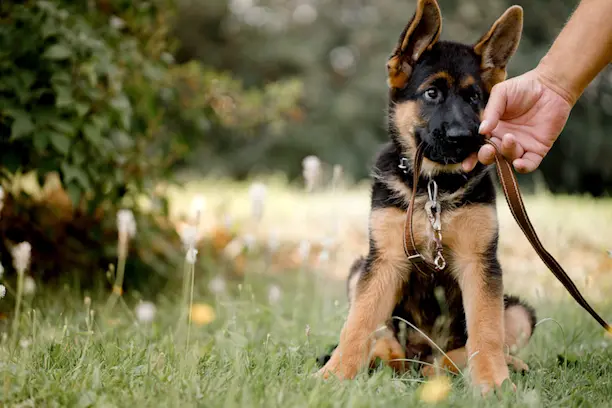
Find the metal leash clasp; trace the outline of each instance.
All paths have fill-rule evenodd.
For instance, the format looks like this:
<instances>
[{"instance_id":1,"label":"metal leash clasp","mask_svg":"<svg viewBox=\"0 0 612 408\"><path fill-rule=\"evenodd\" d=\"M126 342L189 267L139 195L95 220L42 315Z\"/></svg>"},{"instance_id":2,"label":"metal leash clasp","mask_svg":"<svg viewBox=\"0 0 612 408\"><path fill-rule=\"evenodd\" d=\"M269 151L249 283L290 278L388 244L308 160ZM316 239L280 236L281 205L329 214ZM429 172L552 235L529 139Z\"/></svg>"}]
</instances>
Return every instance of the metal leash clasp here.
<instances>
[{"instance_id":1,"label":"metal leash clasp","mask_svg":"<svg viewBox=\"0 0 612 408\"><path fill-rule=\"evenodd\" d=\"M441 212L441 208L440 204L437 200L438 188L437 183L433 179L428 182L428 187L427 185L429 199L425 205L425 210L433 230L434 239L436 246L436 255L434 259L434 264L438 270L442 270L446 267L446 262L442 254L442 243L441 220L440 216Z\"/></svg>"}]
</instances>

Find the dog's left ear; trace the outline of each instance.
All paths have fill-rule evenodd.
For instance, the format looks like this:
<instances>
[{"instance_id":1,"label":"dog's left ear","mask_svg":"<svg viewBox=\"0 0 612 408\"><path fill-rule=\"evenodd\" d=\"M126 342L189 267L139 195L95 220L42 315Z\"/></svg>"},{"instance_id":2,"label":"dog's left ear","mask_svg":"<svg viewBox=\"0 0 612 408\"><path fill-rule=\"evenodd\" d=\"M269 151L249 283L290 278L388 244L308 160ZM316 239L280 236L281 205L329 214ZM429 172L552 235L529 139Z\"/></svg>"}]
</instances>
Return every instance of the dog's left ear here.
<instances>
[{"instance_id":1,"label":"dog's left ear","mask_svg":"<svg viewBox=\"0 0 612 408\"><path fill-rule=\"evenodd\" d=\"M510 59L517 50L521 37L523 26L523 10L521 6L515 5L506 10L502 16L498 18L485 35L473 46L474 52L482 58L481 65L481 72L483 80L489 91L497 83L506 79L507 74L506 67Z\"/></svg>"},{"instance_id":2,"label":"dog's left ear","mask_svg":"<svg viewBox=\"0 0 612 408\"><path fill-rule=\"evenodd\" d=\"M387 63L388 79L388 85L392 88L403 88L406 84L412 72L414 66L424 51L430 48L437 42L440 35L442 22L441 12L436 0L417 0L416 10L411 20L401 33L398 43Z\"/></svg>"}]
</instances>

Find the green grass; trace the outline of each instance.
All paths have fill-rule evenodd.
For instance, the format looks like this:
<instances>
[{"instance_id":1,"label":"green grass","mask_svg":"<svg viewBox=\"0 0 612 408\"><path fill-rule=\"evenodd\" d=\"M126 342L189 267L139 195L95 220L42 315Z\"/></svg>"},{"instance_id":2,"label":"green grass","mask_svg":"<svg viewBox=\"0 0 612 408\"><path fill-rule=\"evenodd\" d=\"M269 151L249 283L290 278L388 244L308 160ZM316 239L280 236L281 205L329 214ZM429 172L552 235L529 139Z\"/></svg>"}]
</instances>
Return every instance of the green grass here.
<instances>
[{"instance_id":1,"label":"green grass","mask_svg":"<svg viewBox=\"0 0 612 408\"><path fill-rule=\"evenodd\" d=\"M316 357L335 341L347 310L342 285L323 281L322 277L297 271L282 277L248 276L242 284L228 283L225 293L213 296L208 292L204 276L197 276L196 302L207 302L214 307L217 317L210 325L193 327L190 344L186 345L185 329L177 330L177 318L180 312L180 299L171 292L155 299L158 311L152 324L139 324L132 313L137 294L125 295L125 302L108 315L99 315L107 295L100 293L92 301L93 319L88 320L88 308L72 288L41 288L36 296L26 302L26 313L21 323L20 346L11 352L6 341L2 343L0 358L0 400L3 406L43 406L108 407L112 406L288 407L313 406L322 407L427 406L417 398L421 379L417 374L395 377L387 368L345 383L312 379ZM583 311L569 301L562 305L538 305L539 318L555 318L560 325L550 320L539 325L529 346L521 354L532 370L524 375L512 374L519 391L485 399L472 395L465 379L460 376L453 379L453 386L447 400L438 406L480 407L609 406L612 395L612 343ZM281 297L278 303L269 303L267 290L271 284L280 285ZM558 354L570 356L571 362L559 364Z\"/></svg>"},{"instance_id":2,"label":"green grass","mask_svg":"<svg viewBox=\"0 0 612 408\"><path fill-rule=\"evenodd\" d=\"M174 192L173 210L175 214L188 209L189 197L202 192L209 200L204 225L218 224L222 214L231 214L243 233L254 233L265 243L267 231L278 229L281 241L296 244L302 239L319 240L334 232L333 224L338 221L336 267L286 270L270 275L265 273L261 257L250 260L244 282L226 280L226 292L214 294L209 289L210 278L226 275L227 266L213 263L202 250L196 270L194 302L212 305L217 318L208 325L192 326L187 344L188 331L180 317L184 310L181 296L182 268L178 267L171 285L153 300L158 310L153 323L138 322L134 310L142 295L129 290L109 313L103 310L110 292L98 289L82 293L75 284L39 285L35 296L25 297L16 348L11 348L11 314L0 320L0 405L10 407L240 407L385 407L428 406L418 398L423 379L416 372L396 378L387 367L343 383L315 379L316 358L335 344L347 312L343 280L348 263L367 247L367 187L355 188L334 193L330 191L307 195L280 183L270 183L263 224L256 227L249 223L248 185L207 182L193 183L186 191ZM508 290L522 295L537 306L539 324L529 346L518 355L532 368L525 375L511 374L519 390L484 399L472 393L467 377L455 376L450 394L439 406L466 407L607 407L612 405L612 341L584 310L577 306L541 263L512 220L504 202L500 200L500 256ZM610 246L605 226L611 221L610 200L542 196L526 197L527 209L546 247L557 257L598 312L609 319L612 315L610 260L604 250ZM281 297L275 304L267 298L271 284L280 287ZM8 310L15 299L10 293L2 301L0 310ZM85 296L92 299L89 307L84 302ZM559 361L560 354L567 358L566 364ZM584 275L592 279L587 285Z\"/></svg>"}]
</instances>

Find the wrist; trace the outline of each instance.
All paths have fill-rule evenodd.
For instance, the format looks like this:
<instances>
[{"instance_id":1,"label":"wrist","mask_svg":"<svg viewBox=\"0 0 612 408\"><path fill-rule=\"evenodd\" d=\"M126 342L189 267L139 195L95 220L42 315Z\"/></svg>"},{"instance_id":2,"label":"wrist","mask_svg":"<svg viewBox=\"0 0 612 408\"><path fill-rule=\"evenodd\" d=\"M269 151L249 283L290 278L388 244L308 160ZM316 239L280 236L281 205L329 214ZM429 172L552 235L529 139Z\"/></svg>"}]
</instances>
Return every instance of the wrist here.
<instances>
[{"instance_id":1,"label":"wrist","mask_svg":"<svg viewBox=\"0 0 612 408\"><path fill-rule=\"evenodd\" d=\"M545 56L536 67L535 70L537 77L542 84L566 100L571 107L573 107L584 90L574 84L573 83L571 78L564 74L560 68L563 65L556 64L549 60L549 56Z\"/></svg>"}]
</instances>

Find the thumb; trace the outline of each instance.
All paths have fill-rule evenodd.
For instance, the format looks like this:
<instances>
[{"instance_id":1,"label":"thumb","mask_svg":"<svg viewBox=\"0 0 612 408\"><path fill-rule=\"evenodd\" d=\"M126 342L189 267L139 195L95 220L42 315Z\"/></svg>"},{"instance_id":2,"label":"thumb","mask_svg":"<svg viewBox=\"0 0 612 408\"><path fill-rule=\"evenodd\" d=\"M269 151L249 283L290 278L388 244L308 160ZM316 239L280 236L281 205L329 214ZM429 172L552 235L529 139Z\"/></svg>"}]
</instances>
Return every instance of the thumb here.
<instances>
[{"instance_id":1,"label":"thumb","mask_svg":"<svg viewBox=\"0 0 612 408\"><path fill-rule=\"evenodd\" d=\"M495 85L492 89L490 96L483 113L483 119L479 128L479 134L490 134L497 126L500 119L505 112L507 104L507 85L505 81Z\"/></svg>"}]
</instances>

